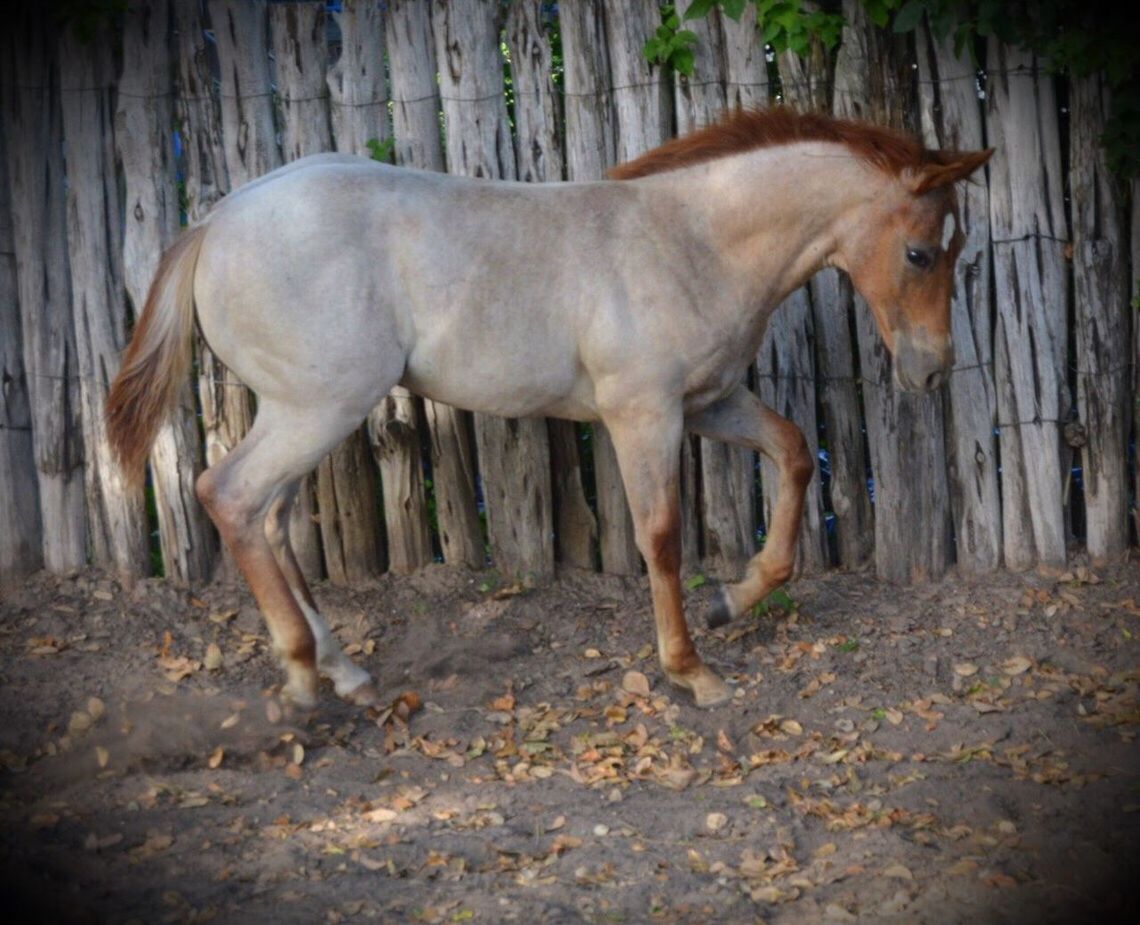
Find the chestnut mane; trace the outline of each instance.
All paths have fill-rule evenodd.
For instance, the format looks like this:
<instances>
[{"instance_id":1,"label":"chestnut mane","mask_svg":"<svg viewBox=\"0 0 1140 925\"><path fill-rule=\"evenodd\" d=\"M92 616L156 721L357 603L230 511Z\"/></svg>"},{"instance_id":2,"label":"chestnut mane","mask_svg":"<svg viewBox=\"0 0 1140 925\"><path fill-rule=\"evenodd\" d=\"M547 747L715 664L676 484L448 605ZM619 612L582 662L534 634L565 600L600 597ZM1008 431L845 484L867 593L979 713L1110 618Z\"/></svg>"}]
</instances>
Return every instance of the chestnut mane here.
<instances>
[{"instance_id":1,"label":"chestnut mane","mask_svg":"<svg viewBox=\"0 0 1140 925\"><path fill-rule=\"evenodd\" d=\"M607 175L614 180L630 179L668 171L755 149L808 141L834 142L845 145L854 155L891 174L898 175L908 168L918 168L934 163L942 163L941 152L928 150L914 137L906 133L870 123L836 118L815 112L800 113L784 105L769 109L737 111L706 127L670 141L632 160L611 168Z\"/></svg>"}]
</instances>

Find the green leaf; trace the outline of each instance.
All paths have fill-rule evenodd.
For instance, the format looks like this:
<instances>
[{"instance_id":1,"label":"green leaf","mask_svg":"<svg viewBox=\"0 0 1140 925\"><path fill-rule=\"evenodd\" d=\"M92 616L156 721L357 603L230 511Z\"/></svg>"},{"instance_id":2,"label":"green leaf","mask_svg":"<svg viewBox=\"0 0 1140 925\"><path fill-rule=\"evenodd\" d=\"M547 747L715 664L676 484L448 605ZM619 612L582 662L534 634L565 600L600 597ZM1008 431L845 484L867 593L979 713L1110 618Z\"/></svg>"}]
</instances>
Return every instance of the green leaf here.
<instances>
[{"instance_id":1,"label":"green leaf","mask_svg":"<svg viewBox=\"0 0 1140 925\"><path fill-rule=\"evenodd\" d=\"M907 0L895 15L892 28L895 33L905 33L913 31L921 22L925 9L926 4L921 0Z\"/></svg>"},{"instance_id":2,"label":"green leaf","mask_svg":"<svg viewBox=\"0 0 1140 925\"><path fill-rule=\"evenodd\" d=\"M708 583L708 579L703 574L697 574L686 580L685 585L686 589L690 591L698 589Z\"/></svg>"},{"instance_id":3,"label":"green leaf","mask_svg":"<svg viewBox=\"0 0 1140 925\"><path fill-rule=\"evenodd\" d=\"M660 40L652 38L647 40L643 48L643 55L648 62L652 64L659 64L664 62L663 48Z\"/></svg>"},{"instance_id":4,"label":"green leaf","mask_svg":"<svg viewBox=\"0 0 1140 925\"><path fill-rule=\"evenodd\" d=\"M739 21L743 13L746 4L746 0L722 0L722 8L725 15L730 19L734 21Z\"/></svg>"},{"instance_id":5,"label":"green leaf","mask_svg":"<svg viewBox=\"0 0 1140 925\"><path fill-rule=\"evenodd\" d=\"M800 10L790 6L773 12L772 19L779 24L782 28L790 33L798 28L802 28L803 18Z\"/></svg>"},{"instance_id":6,"label":"green leaf","mask_svg":"<svg viewBox=\"0 0 1140 925\"><path fill-rule=\"evenodd\" d=\"M796 609L795 602L785 590L781 589L777 589L767 596L765 600L770 606L777 607L785 611L789 612Z\"/></svg>"},{"instance_id":7,"label":"green leaf","mask_svg":"<svg viewBox=\"0 0 1140 925\"><path fill-rule=\"evenodd\" d=\"M670 62L675 70L679 73L687 77L692 76L694 69L695 60L693 51L688 48L683 48L676 51L671 55Z\"/></svg>"},{"instance_id":8,"label":"green leaf","mask_svg":"<svg viewBox=\"0 0 1140 925\"><path fill-rule=\"evenodd\" d=\"M716 4L716 0L695 0L686 11L683 17L685 20L689 20L707 16L710 11ZM741 0L741 6L743 6L743 0ZM738 14L735 18L740 18Z\"/></svg>"},{"instance_id":9,"label":"green leaf","mask_svg":"<svg viewBox=\"0 0 1140 925\"><path fill-rule=\"evenodd\" d=\"M869 18L874 25L881 27L885 27L887 23L889 16L890 7L886 0L865 0L864 7Z\"/></svg>"},{"instance_id":10,"label":"green leaf","mask_svg":"<svg viewBox=\"0 0 1140 925\"><path fill-rule=\"evenodd\" d=\"M393 155L395 142L393 138L387 138L383 140L373 138L366 141L366 145L370 152L370 157L374 160L385 163L391 163L393 159Z\"/></svg>"}]
</instances>

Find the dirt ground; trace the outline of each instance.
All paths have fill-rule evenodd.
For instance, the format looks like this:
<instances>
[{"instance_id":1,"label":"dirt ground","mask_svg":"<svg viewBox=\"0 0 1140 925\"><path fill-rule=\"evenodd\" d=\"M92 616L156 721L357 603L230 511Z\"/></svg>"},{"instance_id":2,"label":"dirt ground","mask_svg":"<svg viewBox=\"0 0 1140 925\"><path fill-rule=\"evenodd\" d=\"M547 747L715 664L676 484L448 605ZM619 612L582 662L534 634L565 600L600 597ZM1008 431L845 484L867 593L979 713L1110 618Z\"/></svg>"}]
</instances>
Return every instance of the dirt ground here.
<instances>
[{"instance_id":1,"label":"dirt ground","mask_svg":"<svg viewBox=\"0 0 1140 925\"><path fill-rule=\"evenodd\" d=\"M893 589L864 575L836 574L792 584L792 605L697 637L702 653L737 689L733 703L705 712L663 681L652 650L652 619L644 580L573 573L535 590L499 586L493 575L438 568L356 589L320 587L316 594L343 644L376 676L388 708L363 712L326 696L310 717L282 715L264 628L244 585L221 582L188 593L153 579L126 591L100 572L33 580L5 592L0 606L0 859L5 922L516 922L1019 923L1140 920L1140 751L1136 742L1140 672L1140 568L1134 559L1112 567L1052 574L957 577L920 589ZM688 590L692 625L702 625L706 585Z\"/></svg>"}]
</instances>

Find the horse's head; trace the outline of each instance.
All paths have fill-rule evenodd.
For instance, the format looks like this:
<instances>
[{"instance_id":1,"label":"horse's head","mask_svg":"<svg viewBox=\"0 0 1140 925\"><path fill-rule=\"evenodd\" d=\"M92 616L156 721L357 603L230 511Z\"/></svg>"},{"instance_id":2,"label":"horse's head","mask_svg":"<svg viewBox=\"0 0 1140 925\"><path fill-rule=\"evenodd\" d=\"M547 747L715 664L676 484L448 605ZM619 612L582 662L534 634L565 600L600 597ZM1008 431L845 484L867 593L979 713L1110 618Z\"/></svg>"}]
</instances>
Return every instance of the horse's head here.
<instances>
[{"instance_id":1,"label":"horse's head","mask_svg":"<svg viewBox=\"0 0 1140 925\"><path fill-rule=\"evenodd\" d=\"M857 290L869 304L884 342L894 355L895 381L910 391L927 391L940 387L954 361L950 315L954 267L965 239L960 226L954 183L967 177L986 162L993 149L977 152L931 152L922 167L908 168L887 183L885 194L875 196L853 212L842 233L835 262L849 273Z\"/></svg>"}]
</instances>

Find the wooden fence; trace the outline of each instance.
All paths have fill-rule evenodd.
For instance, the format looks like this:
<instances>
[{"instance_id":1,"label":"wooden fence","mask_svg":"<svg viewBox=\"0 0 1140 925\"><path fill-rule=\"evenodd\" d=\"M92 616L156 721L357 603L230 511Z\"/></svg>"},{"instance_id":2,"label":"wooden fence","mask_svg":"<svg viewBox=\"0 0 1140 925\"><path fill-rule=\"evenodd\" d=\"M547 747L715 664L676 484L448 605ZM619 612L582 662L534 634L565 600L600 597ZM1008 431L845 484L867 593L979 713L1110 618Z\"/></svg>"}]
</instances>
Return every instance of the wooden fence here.
<instances>
[{"instance_id":1,"label":"wooden fence","mask_svg":"<svg viewBox=\"0 0 1140 925\"><path fill-rule=\"evenodd\" d=\"M958 362L945 388L927 397L901 393L866 308L837 271L822 272L777 313L749 377L763 400L801 425L822 463L809 497L798 559L804 571L872 564L882 578L907 581L938 577L954 563L967 572L1061 564L1075 541L1097 559L1122 554L1131 540L1140 330L1128 300L1137 289L1140 206L1107 172L1098 141L1109 101L1097 77L1065 82L1025 51L990 43L982 73L925 30L903 38L880 29L850 0L838 54L765 55L751 7L739 24L715 14L691 24L699 37L689 78L649 65L641 48L661 20L657 0L378 0L338 3L249 0L133 0L120 22L97 24L93 37L58 27L31 3L10 13L0 56L0 210L0 578L98 563L130 576L151 572L158 551L165 574L182 583L206 580L218 560L217 539L192 495L196 472L234 447L255 414L251 394L199 344L194 378L151 455L150 498L124 484L108 452L101 406L161 250L228 191L292 159L319 151L392 152L396 163L481 177L545 181L599 179L607 167L711 120L728 108L790 103L907 127L936 147L997 147L986 178L961 189L968 235L952 307ZM629 574L641 569L611 443L601 427L468 414L396 389L307 482L293 516L292 533L305 572L344 583L441 559L478 567L490 561L503 577L550 575L557 563ZM776 486L772 471L744 450L695 439L683 449L685 569L731 577L754 550Z\"/></svg>"}]
</instances>

